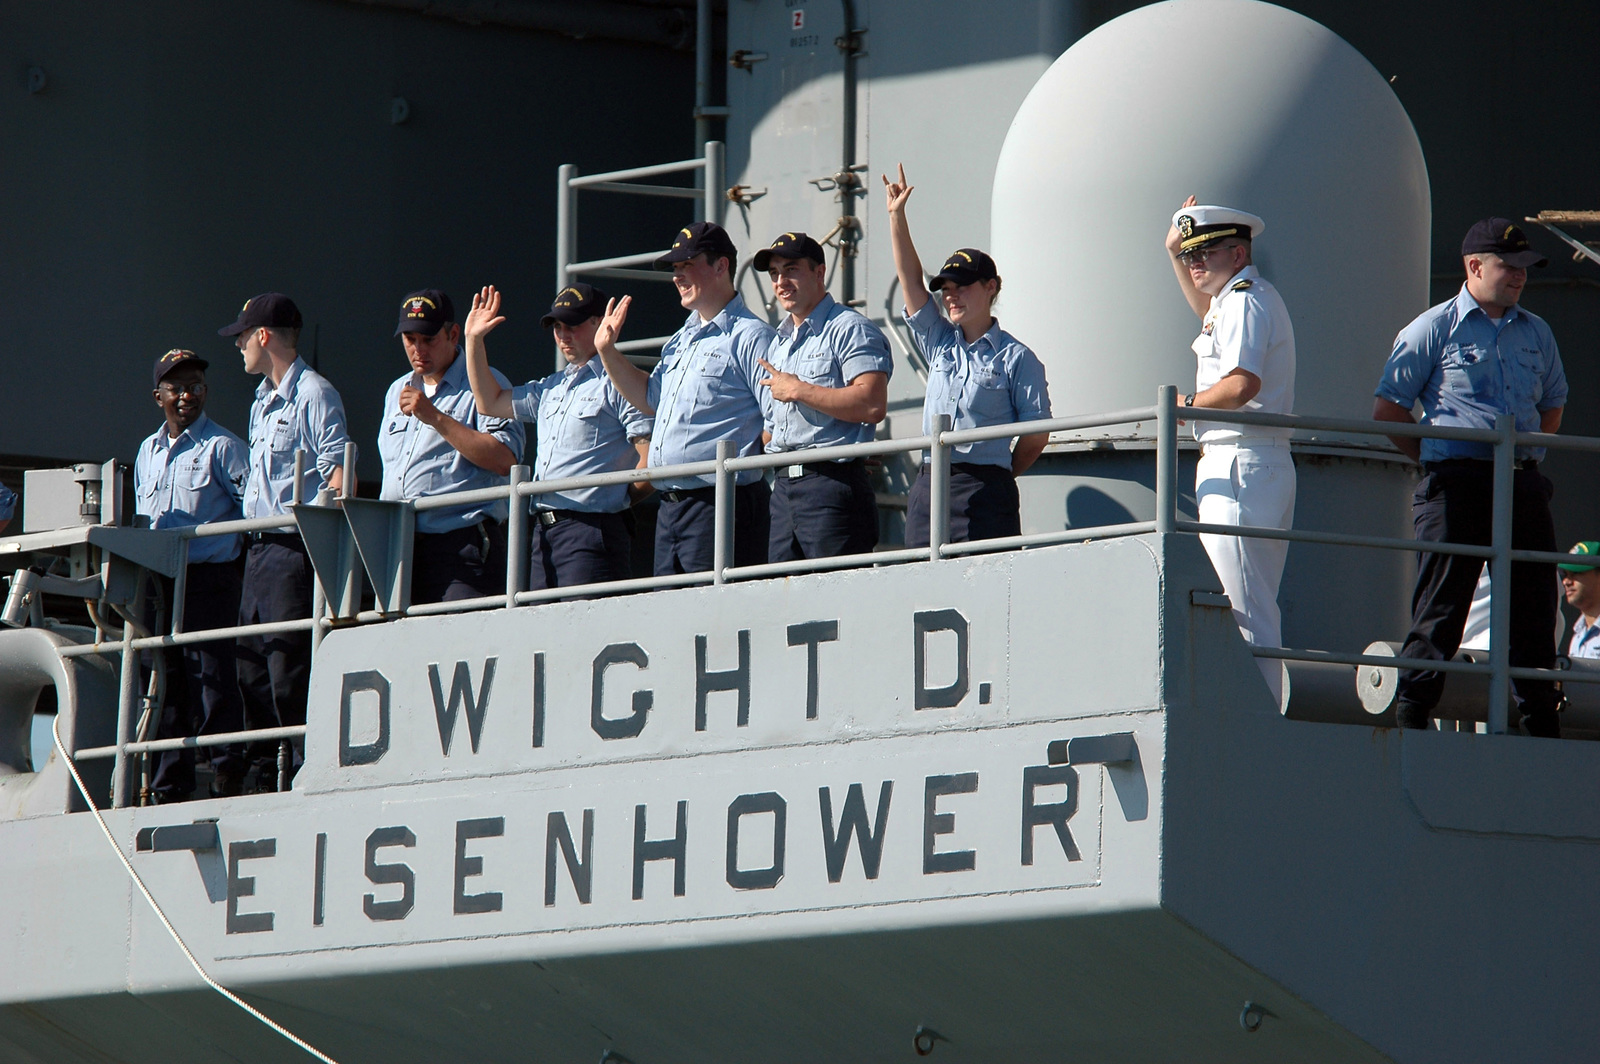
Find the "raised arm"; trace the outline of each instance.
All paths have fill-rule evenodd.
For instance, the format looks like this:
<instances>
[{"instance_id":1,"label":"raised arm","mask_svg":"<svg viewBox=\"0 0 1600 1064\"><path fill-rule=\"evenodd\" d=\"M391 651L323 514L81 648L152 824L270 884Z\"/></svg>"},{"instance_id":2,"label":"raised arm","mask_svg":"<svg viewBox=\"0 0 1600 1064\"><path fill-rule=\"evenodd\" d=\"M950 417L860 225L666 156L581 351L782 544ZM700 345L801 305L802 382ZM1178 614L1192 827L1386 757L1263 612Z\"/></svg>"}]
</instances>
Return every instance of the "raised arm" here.
<instances>
[{"instance_id":1,"label":"raised arm","mask_svg":"<svg viewBox=\"0 0 1600 1064\"><path fill-rule=\"evenodd\" d=\"M882 175L886 193L886 204L889 216L891 245L897 274L902 291L905 309L915 315L930 299L921 263L910 234L904 208L913 188L907 182L902 163L898 168L898 181L891 181L886 175Z\"/></svg>"},{"instance_id":2,"label":"raised arm","mask_svg":"<svg viewBox=\"0 0 1600 1064\"><path fill-rule=\"evenodd\" d=\"M1180 289L1191 308L1202 321L1210 305L1210 298L1196 288L1188 270L1178 259L1182 238L1176 226L1170 226L1165 243ZM1191 194L1180 206L1180 210L1196 205L1198 199Z\"/></svg>"},{"instance_id":3,"label":"raised arm","mask_svg":"<svg viewBox=\"0 0 1600 1064\"><path fill-rule=\"evenodd\" d=\"M656 412L648 397L650 375L632 364L615 346L631 304L631 295L608 301L607 310L595 335L595 344L603 366L616 388L633 407L644 414L652 415Z\"/></svg>"},{"instance_id":4,"label":"raised arm","mask_svg":"<svg viewBox=\"0 0 1600 1064\"><path fill-rule=\"evenodd\" d=\"M465 335L464 354L469 381L477 409L487 416L510 419L513 415L510 391L502 387L489 370L485 342L485 337L506 319L499 315L501 303L500 293L491 284L473 296L473 304L463 329Z\"/></svg>"}]
</instances>

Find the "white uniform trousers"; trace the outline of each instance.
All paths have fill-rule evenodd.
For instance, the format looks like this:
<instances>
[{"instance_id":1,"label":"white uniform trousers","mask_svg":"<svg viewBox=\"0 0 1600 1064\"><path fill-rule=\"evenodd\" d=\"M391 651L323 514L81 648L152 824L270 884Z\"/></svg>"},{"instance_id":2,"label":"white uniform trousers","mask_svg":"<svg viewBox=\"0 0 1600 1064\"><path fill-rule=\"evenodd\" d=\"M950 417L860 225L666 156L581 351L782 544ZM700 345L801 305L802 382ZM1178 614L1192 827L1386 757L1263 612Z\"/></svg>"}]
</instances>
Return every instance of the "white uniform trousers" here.
<instances>
[{"instance_id":1,"label":"white uniform trousers","mask_svg":"<svg viewBox=\"0 0 1600 1064\"><path fill-rule=\"evenodd\" d=\"M1296 475L1287 440L1257 437L1219 444L1205 443L1197 466L1196 491L1200 523L1292 528L1296 491ZM1289 544L1285 541L1204 534L1199 537L1219 577L1245 641L1257 646L1282 647L1280 611L1277 598ZM1282 700L1283 662L1262 657L1256 660L1277 704Z\"/></svg>"}]
</instances>

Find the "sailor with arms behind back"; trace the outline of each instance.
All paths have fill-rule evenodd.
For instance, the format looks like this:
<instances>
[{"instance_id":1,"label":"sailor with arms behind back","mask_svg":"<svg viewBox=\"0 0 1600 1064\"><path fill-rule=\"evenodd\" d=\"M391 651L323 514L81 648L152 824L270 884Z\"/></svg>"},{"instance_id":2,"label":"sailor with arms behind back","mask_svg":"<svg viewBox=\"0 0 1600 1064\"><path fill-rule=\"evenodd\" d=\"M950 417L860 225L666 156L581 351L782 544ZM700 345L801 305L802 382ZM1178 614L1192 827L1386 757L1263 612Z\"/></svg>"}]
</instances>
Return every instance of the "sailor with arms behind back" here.
<instances>
[{"instance_id":1,"label":"sailor with arms behind back","mask_svg":"<svg viewBox=\"0 0 1600 1064\"><path fill-rule=\"evenodd\" d=\"M1557 432L1567 397L1567 384L1557 346L1547 323L1518 305L1530 266L1543 266L1548 261L1531 247L1521 228L1505 218L1488 218L1471 226L1461 247L1466 278L1457 296L1424 312L1399 332L1375 393L1374 420L1411 424L1413 405L1421 404L1423 424L1492 430L1497 414L1513 414L1518 432ZM1419 540L1489 546L1492 532L1493 444L1391 436L1396 448L1423 464L1424 474L1413 495L1414 535ZM1411 625L1401 656L1446 661L1456 656L1475 589L1485 564L1483 558L1425 552L1420 557ZM1556 578L1553 564L1516 561L1511 565L1509 655L1512 667L1551 668L1555 664ZM1555 552L1557 548L1550 509L1551 483L1538 469L1544 448L1516 447L1512 500L1512 549ZM1402 670L1397 684L1397 723L1404 728L1427 728L1444 688L1443 671ZM1526 732L1534 736L1559 737L1559 695L1552 680L1513 680Z\"/></svg>"},{"instance_id":2,"label":"sailor with arms behind back","mask_svg":"<svg viewBox=\"0 0 1600 1064\"><path fill-rule=\"evenodd\" d=\"M1256 215L1225 207L1198 204L1191 195L1174 215L1165 243L1181 292L1204 327L1191 345L1198 359L1195 391L1178 399L1184 408L1244 410L1284 415L1294 412L1295 348L1292 324L1281 296L1252 263L1252 244L1266 226ZM1292 527L1297 479L1289 447L1290 430L1192 420L1194 438L1202 445L1195 483L1200 523L1288 529ZM1246 642L1263 647L1281 647L1281 616L1277 598L1288 549L1287 541L1204 534L1200 539L1220 579ZM1256 659L1276 703L1281 703L1283 666L1277 659Z\"/></svg>"}]
</instances>

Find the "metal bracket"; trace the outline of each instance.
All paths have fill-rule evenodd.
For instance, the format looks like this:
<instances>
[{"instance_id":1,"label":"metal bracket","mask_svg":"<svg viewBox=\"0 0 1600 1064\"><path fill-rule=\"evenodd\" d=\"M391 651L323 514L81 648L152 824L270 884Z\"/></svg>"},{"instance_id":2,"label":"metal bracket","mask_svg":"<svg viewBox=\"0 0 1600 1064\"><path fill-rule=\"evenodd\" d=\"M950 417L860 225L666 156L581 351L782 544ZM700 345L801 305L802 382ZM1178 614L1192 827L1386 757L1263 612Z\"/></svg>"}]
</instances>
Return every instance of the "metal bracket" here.
<instances>
[{"instance_id":1,"label":"metal bracket","mask_svg":"<svg viewBox=\"0 0 1600 1064\"><path fill-rule=\"evenodd\" d=\"M732 68L753 72L754 65L769 58L768 53L751 51L746 49L738 49L729 55L729 64Z\"/></svg>"},{"instance_id":2,"label":"metal bracket","mask_svg":"<svg viewBox=\"0 0 1600 1064\"><path fill-rule=\"evenodd\" d=\"M1198 590L1192 590L1190 597L1192 606L1225 609L1232 610L1231 601L1227 595L1222 593Z\"/></svg>"},{"instance_id":3,"label":"metal bracket","mask_svg":"<svg viewBox=\"0 0 1600 1064\"><path fill-rule=\"evenodd\" d=\"M346 498L342 508L358 553L375 595L375 609L385 613L403 613L410 604L415 521L415 509L406 502Z\"/></svg>"},{"instance_id":4,"label":"metal bracket","mask_svg":"<svg viewBox=\"0 0 1600 1064\"><path fill-rule=\"evenodd\" d=\"M150 852L192 851L196 853L219 850L220 842L216 819L205 819L186 824L142 828L136 835L136 852Z\"/></svg>"},{"instance_id":5,"label":"metal bracket","mask_svg":"<svg viewBox=\"0 0 1600 1064\"><path fill-rule=\"evenodd\" d=\"M1050 765L1081 765L1090 764L1119 765L1134 762L1137 758L1137 747L1134 735L1130 731L1093 736L1082 736L1051 742L1047 749L1047 760Z\"/></svg>"},{"instance_id":6,"label":"metal bracket","mask_svg":"<svg viewBox=\"0 0 1600 1064\"><path fill-rule=\"evenodd\" d=\"M317 577L323 586L331 616L338 618L353 618L359 609L360 587L357 551L349 523L339 507L295 504L291 508Z\"/></svg>"}]
</instances>

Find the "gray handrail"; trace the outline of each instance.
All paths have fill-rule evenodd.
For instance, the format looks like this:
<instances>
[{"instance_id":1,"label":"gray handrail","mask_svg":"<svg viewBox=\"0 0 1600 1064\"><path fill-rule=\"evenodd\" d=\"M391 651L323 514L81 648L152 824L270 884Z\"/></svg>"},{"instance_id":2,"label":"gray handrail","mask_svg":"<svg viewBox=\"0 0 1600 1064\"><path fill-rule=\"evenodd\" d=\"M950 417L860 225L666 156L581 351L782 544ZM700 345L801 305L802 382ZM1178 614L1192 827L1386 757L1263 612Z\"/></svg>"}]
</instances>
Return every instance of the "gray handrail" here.
<instances>
[{"instance_id":1,"label":"gray handrail","mask_svg":"<svg viewBox=\"0 0 1600 1064\"><path fill-rule=\"evenodd\" d=\"M738 456L732 441L721 441L715 459L545 481L529 480L526 467L518 466L505 485L410 500L417 512L490 502L508 502L510 553L506 594L454 602L417 605L403 612L410 617L524 606L576 595L610 595L951 557L1145 533L1222 535L1484 558L1491 564L1490 649L1488 664L1382 658L1309 649L1251 647L1254 656L1287 660L1427 668L1448 672L1486 673L1490 676L1489 732L1505 732L1511 680L1531 678L1600 682L1560 671L1509 666L1509 566L1515 562L1559 563L1568 554L1511 548L1511 485L1517 446L1600 453L1600 438L1516 431L1512 417L1502 415L1491 430L1228 410L1204 410L1206 422L1359 435L1489 443L1494 453L1491 544L1482 546L1310 530L1219 525L1178 518L1178 410L1176 386L1160 387L1153 406L968 429L950 429L948 416L940 415L931 434L806 450ZM1155 520L954 543L948 541L948 495L952 449L959 445L1039 433L1056 433L1144 422L1154 425L1156 509ZM918 452L928 452L931 518L928 548L896 549L833 558L737 566L732 555L732 517L736 476L745 471ZM713 488L717 515L713 570L536 591L522 591L523 557L528 550L529 524L522 500L590 488L694 478ZM123 638L60 648L63 658L121 653L126 670L139 650L309 629L317 640L333 622L323 615L319 594L312 618L185 632L181 607L173 610L171 632L138 638L125 626ZM222 741L218 736L133 743L128 736L135 694L125 680L119 706L118 745L79 752L79 756L116 756L114 802L125 805L129 792L126 758L138 753ZM184 587L189 539L253 532L294 530L294 517L284 516L218 522L174 530L183 542L183 569L176 586ZM579 187L670 170L649 167L571 181ZM397 615L364 611L339 623L382 623ZM236 733L240 740L284 737L292 728Z\"/></svg>"}]
</instances>

